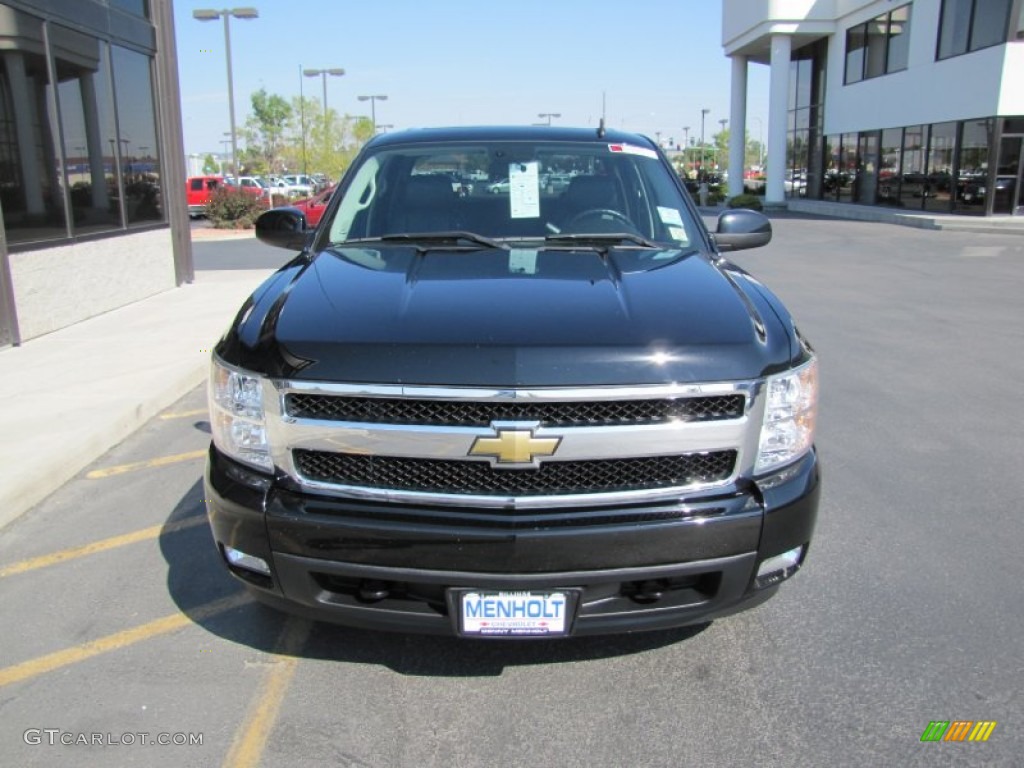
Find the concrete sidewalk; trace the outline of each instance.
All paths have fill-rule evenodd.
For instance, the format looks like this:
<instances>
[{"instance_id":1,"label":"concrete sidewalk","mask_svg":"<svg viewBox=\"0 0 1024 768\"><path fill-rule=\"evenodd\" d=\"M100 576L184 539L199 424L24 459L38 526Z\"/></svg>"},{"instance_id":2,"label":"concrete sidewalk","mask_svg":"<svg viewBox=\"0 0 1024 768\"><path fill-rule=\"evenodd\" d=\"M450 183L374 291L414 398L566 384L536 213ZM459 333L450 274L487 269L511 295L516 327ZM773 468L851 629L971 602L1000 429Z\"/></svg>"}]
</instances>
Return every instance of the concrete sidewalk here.
<instances>
[{"instance_id":1,"label":"concrete sidewalk","mask_svg":"<svg viewBox=\"0 0 1024 768\"><path fill-rule=\"evenodd\" d=\"M63 485L84 467L206 378L211 350L246 297L272 270L197 271L195 283L176 288L0 352L0 479L0 528Z\"/></svg>"}]
</instances>

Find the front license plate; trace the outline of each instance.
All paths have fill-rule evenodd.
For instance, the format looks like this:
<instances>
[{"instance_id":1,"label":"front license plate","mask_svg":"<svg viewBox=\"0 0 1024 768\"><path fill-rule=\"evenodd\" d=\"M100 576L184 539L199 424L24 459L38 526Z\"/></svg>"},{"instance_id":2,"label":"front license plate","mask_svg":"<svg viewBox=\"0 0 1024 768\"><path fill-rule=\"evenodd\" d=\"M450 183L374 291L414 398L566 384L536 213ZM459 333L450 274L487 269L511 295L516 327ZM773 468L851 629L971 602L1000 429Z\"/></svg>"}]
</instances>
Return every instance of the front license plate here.
<instances>
[{"instance_id":1,"label":"front license plate","mask_svg":"<svg viewBox=\"0 0 1024 768\"><path fill-rule=\"evenodd\" d=\"M496 637L565 636L569 631L575 604L575 592L568 590L537 592L491 592L467 590L458 592L459 620L459 633L464 636Z\"/></svg>"}]
</instances>

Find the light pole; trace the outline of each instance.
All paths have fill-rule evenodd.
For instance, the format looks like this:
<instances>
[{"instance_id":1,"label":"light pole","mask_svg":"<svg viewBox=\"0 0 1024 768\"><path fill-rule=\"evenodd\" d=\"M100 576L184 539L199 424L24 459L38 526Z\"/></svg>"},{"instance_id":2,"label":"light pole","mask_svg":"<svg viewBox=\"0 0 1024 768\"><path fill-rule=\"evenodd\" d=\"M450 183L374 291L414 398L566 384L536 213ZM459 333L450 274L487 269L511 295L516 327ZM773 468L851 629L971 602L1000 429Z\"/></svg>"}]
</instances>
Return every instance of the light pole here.
<instances>
[{"instance_id":1,"label":"light pole","mask_svg":"<svg viewBox=\"0 0 1024 768\"><path fill-rule=\"evenodd\" d=\"M538 113L538 118L546 118L547 122L546 123L547 127L552 125L552 118L561 118L561 113Z\"/></svg>"},{"instance_id":2,"label":"light pole","mask_svg":"<svg viewBox=\"0 0 1024 768\"><path fill-rule=\"evenodd\" d=\"M369 100L371 103L371 120L373 128L373 135L376 135L377 127L375 113L375 104L377 100L386 101L388 97L384 94L377 94L373 95L360 95L356 98L360 101L365 101Z\"/></svg>"},{"instance_id":3,"label":"light pole","mask_svg":"<svg viewBox=\"0 0 1024 768\"><path fill-rule=\"evenodd\" d=\"M689 154L689 136L690 126L683 126L684 136L684 142L683 146L684 150L684 164L688 162ZM687 169L687 178L689 178L689 169Z\"/></svg>"},{"instance_id":4,"label":"light pole","mask_svg":"<svg viewBox=\"0 0 1024 768\"><path fill-rule=\"evenodd\" d=\"M198 9L193 11L193 18L202 21L213 21L223 17L224 21L225 44L227 71L230 129L232 145L232 161L233 173L237 174L237 146L233 92L232 59L230 41L230 28L229 21L232 16L239 19L255 19L259 15L257 9L249 7L216 10L210 9Z\"/></svg>"},{"instance_id":5,"label":"light pole","mask_svg":"<svg viewBox=\"0 0 1024 768\"><path fill-rule=\"evenodd\" d=\"M327 69L304 69L303 74L307 77L315 77L320 76L322 80L323 106L324 116L324 140L326 146L328 142L328 120L326 79L328 75L335 76L342 76L346 74L344 68L329 68Z\"/></svg>"},{"instance_id":6,"label":"light pole","mask_svg":"<svg viewBox=\"0 0 1024 768\"><path fill-rule=\"evenodd\" d=\"M704 164L705 162L705 117L711 110L707 108L702 108L701 113L701 142L700 165L700 171L699 176L703 179L705 172Z\"/></svg>"}]
</instances>

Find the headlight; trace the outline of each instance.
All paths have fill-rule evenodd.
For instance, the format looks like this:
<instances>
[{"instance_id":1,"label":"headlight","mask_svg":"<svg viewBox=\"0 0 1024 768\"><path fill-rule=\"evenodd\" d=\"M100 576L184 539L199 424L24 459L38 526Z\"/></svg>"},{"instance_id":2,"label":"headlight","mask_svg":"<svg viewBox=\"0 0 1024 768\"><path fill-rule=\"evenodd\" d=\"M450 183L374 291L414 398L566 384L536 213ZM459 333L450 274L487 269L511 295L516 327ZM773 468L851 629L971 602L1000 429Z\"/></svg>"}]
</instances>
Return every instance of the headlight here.
<instances>
[{"instance_id":1,"label":"headlight","mask_svg":"<svg viewBox=\"0 0 1024 768\"><path fill-rule=\"evenodd\" d=\"M765 385L765 408L755 469L755 474L760 474L795 460L807 452L813 444L815 428L818 396L818 377L817 360L812 358L809 362L786 374L769 377Z\"/></svg>"},{"instance_id":2,"label":"headlight","mask_svg":"<svg viewBox=\"0 0 1024 768\"><path fill-rule=\"evenodd\" d=\"M221 452L241 462L266 471L273 471L273 465L266 433L266 424L262 398L263 379L257 375L231 368L214 358L212 364L209 388L209 402L211 418L211 429L214 443Z\"/></svg>"}]
</instances>

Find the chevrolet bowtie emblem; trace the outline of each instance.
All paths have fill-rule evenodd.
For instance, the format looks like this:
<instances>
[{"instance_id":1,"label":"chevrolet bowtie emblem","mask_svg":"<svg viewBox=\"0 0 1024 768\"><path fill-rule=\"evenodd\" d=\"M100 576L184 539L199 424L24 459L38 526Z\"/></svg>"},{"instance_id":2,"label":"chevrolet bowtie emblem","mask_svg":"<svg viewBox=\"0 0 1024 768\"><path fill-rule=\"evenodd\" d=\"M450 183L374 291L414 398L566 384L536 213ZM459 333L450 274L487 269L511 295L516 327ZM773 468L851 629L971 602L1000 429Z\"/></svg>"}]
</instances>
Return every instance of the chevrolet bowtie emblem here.
<instances>
[{"instance_id":1,"label":"chevrolet bowtie emblem","mask_svg":"<svg viewBox=\"0 0 1024 768\"><path fill-rule=\"evenodd\" d=\"M516 428L497 428L497 437L477 437L469 451L469 455L491 457L495 459L497 464L504 465L537 466L536 458L542 456L550 456L555 453L561 441L561 437L539 438L534 436L532 429Z\"/></svg>"}]
</instances>

